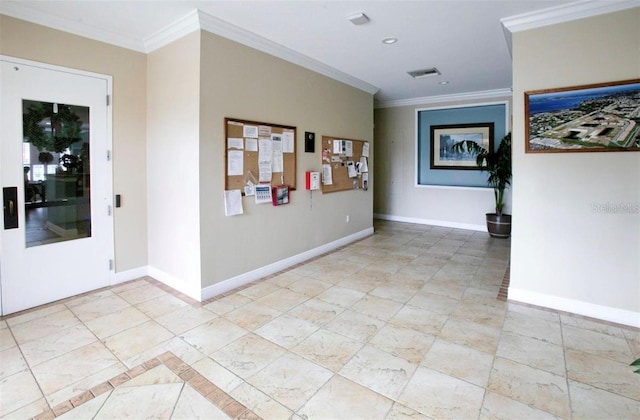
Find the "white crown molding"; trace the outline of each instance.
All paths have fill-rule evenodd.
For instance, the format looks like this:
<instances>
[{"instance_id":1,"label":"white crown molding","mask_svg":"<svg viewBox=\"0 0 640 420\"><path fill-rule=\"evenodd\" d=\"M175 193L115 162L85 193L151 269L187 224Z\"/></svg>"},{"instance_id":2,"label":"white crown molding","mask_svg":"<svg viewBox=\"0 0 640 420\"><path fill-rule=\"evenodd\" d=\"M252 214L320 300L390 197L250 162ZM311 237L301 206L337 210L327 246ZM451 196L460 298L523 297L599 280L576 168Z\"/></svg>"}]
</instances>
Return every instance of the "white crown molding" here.
<instances>
[{"instance_id":1,"label":"white crown molding","mask_svg":"<svg viewBox=\"0 0 640 420\"><path fill-rule=\"evenodd\" d=\"M198 11L200 26L202 30L215 34L290 62L351 86L371 94L374 94L380 89L375 86L347 74L311 58L261 36L238 27L201 11Z\"/></svg>"},{"instance_id":2,"label":"white crown molding","mask_svg":"<svg viewBox=\"0 0 640 420\"><path fill-rule=\"evenodd\" d=\"M583 0L576 2L553 7L538 11L518 15L501 19L501 23L505 29L511 33L518 32L541 27L585 18L620 11L636 7L640 7L640 0Z\"/></svg>"},{"instance_id":3,"label":"white crown molding","mask_svg":"<svg viewBox=\"0 0 640 420\"><path fill-rule=\"evenodd\" d=\"M154 51L194 31L201 29L237 42L287 61L346 84L373 95L378 92L379 88L320 62L249 31L243 29L196 9L143 40L136 40L111 32L101 30L71 19L62 18L43 13L22 5L16 1L1 1L0 6L0 13L13 17L99 41L145 53Z\"/></svg>"},{"instance_id":4,"label":"white crown molding","mask_svg":"<svg viewBox=\"0 0 640 420\"><path fill-rule=\"evenodd\" d=\"M189 14L160 30L145 40L146 52L151 52L168 44L198 29L203 30L277 57L344 83L374 95L380 89L376 87L297 52L254 33L245 30L211 15L196 9Z\"/></svg>"},{"instance_id":5,"label":"white crown molding","mask_svg":"<svg viewBox=\"0 0 640 420\"><path fill-rule=\"evenodd\" d=\"M398 100L388 101L383 101L376 103L375 109L408 106L416 106L429 104L462 101L481 100L497 98L512 97L512 90L510 89L501 89L486 91L472 92L455 94L424 97Z\"/></svg>"},{"instance_id":6,"label":"white crown molding","mask_svg":"<svg viewBox=\"0 0 640 420\"><path fill-rule=\"evenodd\" d=\"M640 0L583 0L576 2L553 7L538 11L508 17L500 20L502 26L509 51L512 55L512 34L518 32L571 21L628 9L636 7L640 7Z\"/></svg>"},{"instance_id":7,"label":"white crown molding","mask_svg":"<svg viewBox=\"0 0 640 420\"><path fill-rule=\"evenodd\" d=\"M145 52L149 53L167 45L181 38L190 33L200 29L200 23L198 10L194 9L193 11L173 22L169 24L143 40L145 48Z\"/></svg>"},{"instance_id":8,"label":"white crown molding","mask_svg":"<svg viewBox=\"0 0 640 420\"><path fill-rule=\"evenodd\" d=\"M146 47L142 41L133 39L108 31L96 28L78 21L59 17L38 11L23 5L17 1L0 1L0 13L14 18L23 20L58 30L70 33L87 38L140 52L146 52Z\"/></svg>"}]
</instances>

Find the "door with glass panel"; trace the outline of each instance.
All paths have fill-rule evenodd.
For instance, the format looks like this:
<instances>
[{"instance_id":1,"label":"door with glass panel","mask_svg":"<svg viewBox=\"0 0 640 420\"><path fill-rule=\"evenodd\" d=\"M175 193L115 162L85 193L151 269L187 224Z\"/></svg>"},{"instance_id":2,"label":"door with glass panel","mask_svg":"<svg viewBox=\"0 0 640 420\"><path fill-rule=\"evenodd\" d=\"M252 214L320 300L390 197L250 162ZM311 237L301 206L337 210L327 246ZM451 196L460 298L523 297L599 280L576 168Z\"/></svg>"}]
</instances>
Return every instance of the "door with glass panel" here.
<instances>
[{"instance_id":1,"label":"door with glass panel","mask_svg":"<svg viewBox=\"0 0 640 420\"><path fill-rule=\"evenodd\" d=\"M0 236L0 272L2 311L4 315L109 285L111 278L110 262L113 252L111 209L111 164L108 158L110 116L107 101L110 79L103 76L2 57L0 75L2 92L0 105L1 115L0 175L3 192L3 224Z\"/></svg>"}]
</instances>

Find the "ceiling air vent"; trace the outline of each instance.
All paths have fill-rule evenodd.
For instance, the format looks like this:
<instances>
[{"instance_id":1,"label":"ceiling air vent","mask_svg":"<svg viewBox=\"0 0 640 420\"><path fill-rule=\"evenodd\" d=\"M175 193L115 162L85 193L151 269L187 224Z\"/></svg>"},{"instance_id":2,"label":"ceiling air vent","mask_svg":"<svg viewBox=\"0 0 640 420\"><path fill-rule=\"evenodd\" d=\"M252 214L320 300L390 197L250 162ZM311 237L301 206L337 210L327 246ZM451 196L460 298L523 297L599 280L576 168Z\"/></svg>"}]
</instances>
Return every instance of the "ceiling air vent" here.
<instances>
[{"instance_id":1,"label":"ceiling air vent","mask_svg":"<svg viewBox=\"0 0 640 420\"><path fill-rule=\"evenodd\" d=\"M439 70L437 68L433 67L428 69L418 70L408 72L409 75L416 79L430 76L439 75L441 74Z\"/></svg>"}]
</instances>

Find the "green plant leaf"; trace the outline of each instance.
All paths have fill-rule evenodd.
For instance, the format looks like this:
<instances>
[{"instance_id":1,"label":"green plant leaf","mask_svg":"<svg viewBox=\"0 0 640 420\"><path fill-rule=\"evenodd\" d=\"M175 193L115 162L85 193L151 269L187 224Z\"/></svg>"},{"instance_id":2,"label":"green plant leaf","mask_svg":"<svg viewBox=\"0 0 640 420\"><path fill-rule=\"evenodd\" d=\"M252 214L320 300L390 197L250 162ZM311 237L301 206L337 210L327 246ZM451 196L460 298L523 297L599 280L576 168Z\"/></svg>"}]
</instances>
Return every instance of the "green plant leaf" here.
<instances>
[{"instance_id":1,"label":"green plant leaf","mask_svg":"<svg viewBox=\"0 0 640 420\"><path fill-rule=\"evenodd\" d=\"M453 150L459 152L470 152L477 153L476 165L480 167L482 171L488 173L487 183L494 191L496 213L501 215L504 208L504 190L510 184L512 175L512 164L511 160L512 156L511 147L511 133L507 133L501 140L497 150L488 151L473 141L467 140L460 141L453 146Z\"/></svg>"},{"instance_id":2,"label":"green plant leaf","mask_svg":"<svg viewBox=\"0 0 640 420\"><path fill-rule=\"evenodd\" d=\"M629 365L632 366L640 366L640 357L638 360L637 358L634 362L633 362Z\"/></svg>"}]
</instances>

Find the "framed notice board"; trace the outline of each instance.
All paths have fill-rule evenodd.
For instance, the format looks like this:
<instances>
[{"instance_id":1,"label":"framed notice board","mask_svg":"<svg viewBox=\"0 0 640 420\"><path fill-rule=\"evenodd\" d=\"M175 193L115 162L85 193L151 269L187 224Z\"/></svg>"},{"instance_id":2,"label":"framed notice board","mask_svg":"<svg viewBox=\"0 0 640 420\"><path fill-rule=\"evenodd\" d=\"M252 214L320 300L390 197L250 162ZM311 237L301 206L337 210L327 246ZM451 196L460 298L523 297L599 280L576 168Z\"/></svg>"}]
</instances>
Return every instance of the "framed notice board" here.
<instances>
[{"instance_id":1,"label":"framed notice board","mask_svg":"<svg viewBox=\"0 0 640 420\"><path fill-rule=\"evenodd\" d=\"M225 190L241 189L244 195L244 187L248 181L257 184L288 185L292 191L296 189L296 127L229 118L225 118Z\"/></svg>"},{"instance_id":2,"label":"framed notice board","mask_svg":"<svg viewBox=\"0 0 640 420\"><path fill-rule=\"evenodd\" d=\"M369 144L367 141L347 139L339 137L322 136L321 146L322 154L322 177L321 188L324 193L352 190L355 189L367 189L368 177ZM327 184L327 175L330 175L331 183ZM326 173L330 170L330 174Z\"/></svg>"}]
</instances>

